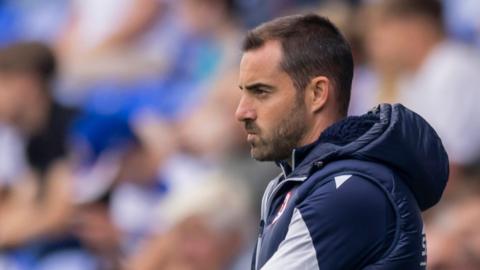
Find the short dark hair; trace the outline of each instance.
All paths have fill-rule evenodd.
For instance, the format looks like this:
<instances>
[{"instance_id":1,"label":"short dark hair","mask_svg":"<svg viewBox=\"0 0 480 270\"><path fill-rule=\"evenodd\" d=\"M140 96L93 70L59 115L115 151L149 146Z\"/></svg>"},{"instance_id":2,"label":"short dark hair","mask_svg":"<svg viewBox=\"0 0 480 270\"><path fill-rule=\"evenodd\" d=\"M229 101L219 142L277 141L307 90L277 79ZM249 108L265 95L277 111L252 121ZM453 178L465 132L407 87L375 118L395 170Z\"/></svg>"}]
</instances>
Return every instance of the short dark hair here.
<instances>
[{"instance_id":1,"label":"short dark hair","mask_svg":"<svg viewBox=\"0 0 480 270\"><path fill-rule=\"evenodd\" d=\"M442 3L438 0L387 0L379 3L380 11L385 16L388 18L397 18L399 17L408 19L409 16L419 16L427 19L439 30L444 31L444 23L443 8Z\"/></svg>"},{"instance_id":2,"label":"short dark hair","mask_svg":"<svg viewBox=\"0 0 480 270\"><path fill-rule=\"evenodd\" d=\"M38 42L19 42L0 48L0 72L25 72L37 75L43 83L47 84L52 80L56 73L56 61L53 51L47 46Z\"/></svg>"},{"instance_id":3,"label":"short dark hair","mask_svg":"<svg viewBox=\"0 0 480 270\"><path fill-rule=\"evenodd\" d=\"M247 33L243 46L243 52L253 50L262 46L266 41L273 40L278 40L281 44L283 52L283 58L280 64L281 68L292 78L295 88L299 91L303 91L306 87L312 78L321 75L328 77L334 86L338 103L338 111L342 116L347 114L350 98L352 78L353 78L353 59L351 49L348 43L337 28L327 18L314 14L306 14L304 15L295 15L278 18L260 25Z\"/></svg>"}]
</instances>

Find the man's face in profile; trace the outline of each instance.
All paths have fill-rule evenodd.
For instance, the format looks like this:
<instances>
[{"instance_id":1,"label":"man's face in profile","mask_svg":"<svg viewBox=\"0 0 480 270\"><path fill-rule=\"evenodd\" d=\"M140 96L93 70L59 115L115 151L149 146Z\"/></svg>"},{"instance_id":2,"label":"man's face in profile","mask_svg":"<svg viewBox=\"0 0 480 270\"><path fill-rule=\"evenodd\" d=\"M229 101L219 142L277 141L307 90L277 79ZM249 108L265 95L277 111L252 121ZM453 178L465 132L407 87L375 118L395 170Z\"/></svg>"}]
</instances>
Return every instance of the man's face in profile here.
<instances>
[{"instance_id":1,"label":"man's face in profile","mask_svg":"<svg viewBox=\"0 0 480 270\"><path fill-rule=\"evenodd\" d=\"M247 140L251 146L251 156L259 161L276 160L282 160L290 157L291 152L298 144L306 130L305 118L306 112L303 93L299 94L290 77L280 66L282 58L282 49L279 41L268 41L260 47L246 52L245 51L240 64L239 86L242 91L240 103L237 108L236 115L237 120L243 122L247 136Z\"/></svg>"}]
</instances>

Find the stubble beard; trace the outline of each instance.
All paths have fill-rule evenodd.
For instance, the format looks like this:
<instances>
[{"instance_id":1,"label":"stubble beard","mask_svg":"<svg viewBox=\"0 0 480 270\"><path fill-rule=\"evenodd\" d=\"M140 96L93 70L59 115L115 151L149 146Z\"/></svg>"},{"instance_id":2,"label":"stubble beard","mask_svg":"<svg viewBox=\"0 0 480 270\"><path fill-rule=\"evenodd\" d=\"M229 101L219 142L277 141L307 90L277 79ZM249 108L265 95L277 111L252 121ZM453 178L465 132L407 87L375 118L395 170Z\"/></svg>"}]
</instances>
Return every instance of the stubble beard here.
<instances>
[{"instance_id":1,"label":"stubble beard","mask_svg":"<svg viewBox=\"0 0 480 270\"><path fill-rule=\"evenodd\" d=\"M304 117L306 109L303 102L297 101L288 112L285 112L285 116L278 126L274 129L270 138L266 138L259 136L257 141L251 144L251 155L255 160L262 161L277 161L289 158L294 148L298 147L298 145L305 133L307 128Z\"/></svg>"}]
</instances>

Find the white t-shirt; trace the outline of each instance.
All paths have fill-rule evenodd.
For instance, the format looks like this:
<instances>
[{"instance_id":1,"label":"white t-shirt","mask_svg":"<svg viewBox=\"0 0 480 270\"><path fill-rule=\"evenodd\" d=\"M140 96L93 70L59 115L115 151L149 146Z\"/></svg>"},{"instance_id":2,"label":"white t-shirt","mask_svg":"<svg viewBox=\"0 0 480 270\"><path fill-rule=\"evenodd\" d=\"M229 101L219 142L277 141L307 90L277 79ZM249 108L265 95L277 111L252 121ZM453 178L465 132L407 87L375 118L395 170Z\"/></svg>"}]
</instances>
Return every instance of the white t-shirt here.
<instances>
[{"instance_id":1,"label":"white t-shirt","mask_svg":"<svg viewBox=\"0 0 480 270\"><path fill-rule=\"evenodd\" d=\"M0 187L7 185L11 185L20 179L21 175L26 171L27 165L25 154L25 142L15 129L11 127L4 125L0 125Z\"/></svg>"},{"instance_id":2,"label":"white t-shirt","mask_svg":"<svg viewBox=\"0 0 480 270\"><path fill-rule=\"evenodd\" d=\"M475 161L480 155L480 53L474 49L462 44L447 41L438 45L430 54L418 71L410 76L406 76L399 81L399 101L425 118L435 129L440 136L452 162L460 164L468 164Z\"/></svg>"},{"instance_id":3,"label":"white t-shirt","mask_svg":"<svg viewBox=\"0 0 480 270\"><path fill-rule=\"evenodd\" d=\"M90 49L96 46L103 41L108 36L114 32L123 21L134 3L132 0L104 0L100 1L96 0L78 0L73 2L74 13L78 20L78 26L77 31L78 39L81 40L80 48L85 49Z\"/></svg>"}]
</instances>

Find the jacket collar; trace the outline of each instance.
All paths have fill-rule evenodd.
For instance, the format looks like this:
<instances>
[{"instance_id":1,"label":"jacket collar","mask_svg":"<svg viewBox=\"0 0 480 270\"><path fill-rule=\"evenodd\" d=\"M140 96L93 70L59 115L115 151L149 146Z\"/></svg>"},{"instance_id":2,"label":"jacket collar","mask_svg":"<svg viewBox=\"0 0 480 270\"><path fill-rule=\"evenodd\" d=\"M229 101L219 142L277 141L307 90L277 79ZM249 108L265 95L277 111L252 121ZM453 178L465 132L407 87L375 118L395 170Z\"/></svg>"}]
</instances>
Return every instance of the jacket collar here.
<instances>
[{"instance_id":1,"label":"jacket collar","mask_svg":"<svg viewBox=\"0 0 480 270\"><path fill-rule=\"evenodd\" d=\"M293 149L291 155L291 166L287 160L282 160L274 162L282 169L283 177L286 178L305 176L307 175L308 170L302 169L301 170L302 164L305 159L320 142L320 138L318 140L310 144L300 147Z\"/></svg>"},{"instance_id":2,"label":"jacket collar","mask_svg":"<svg viewBox=\"0 0 480 270\"><path fill-rule=\"evenodd\" d=\"M344 146L356 140L370 129L379 118L372 113L361 116L351 116L343 119L333 124L323 131L318 139L314 142L310 144L293 149L291 156L292 166L285 160L275 162L282 170L284 178L303 177L310 175L314 171L324 166L326 163L339 158L341 150Z\"/></svg>"}]
</instances>

